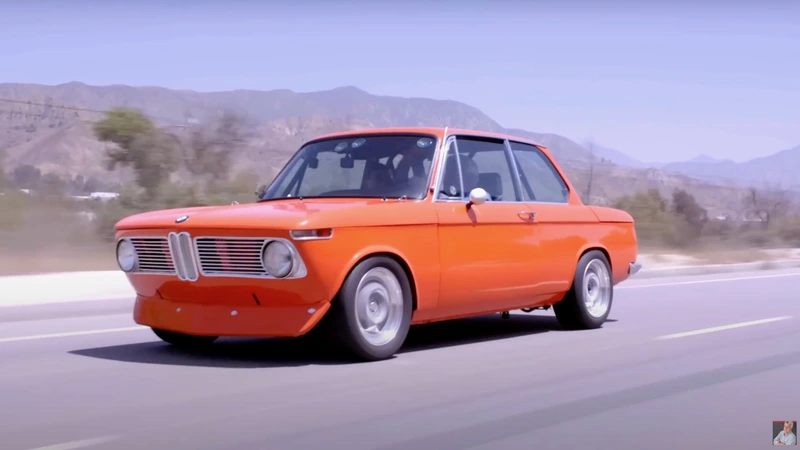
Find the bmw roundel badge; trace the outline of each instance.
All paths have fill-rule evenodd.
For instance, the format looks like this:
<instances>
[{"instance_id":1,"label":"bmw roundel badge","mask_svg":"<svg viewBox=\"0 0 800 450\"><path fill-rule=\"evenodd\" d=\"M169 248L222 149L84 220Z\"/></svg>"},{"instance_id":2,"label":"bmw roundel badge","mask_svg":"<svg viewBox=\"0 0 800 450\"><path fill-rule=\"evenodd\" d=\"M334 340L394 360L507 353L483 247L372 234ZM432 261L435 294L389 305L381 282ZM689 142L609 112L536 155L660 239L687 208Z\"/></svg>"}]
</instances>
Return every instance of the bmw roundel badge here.
<instances>
[{"instance_id":1,"label":"bmw roundel badge","mask_svg":"<svg viewBox=\"0 0 800 450\"><path fill-rule=\"evenodd\" d=\"M186 221L189 217L188 215L184 215L176 219L175 223L182 223Z\"/></svg>"}]
</instances>

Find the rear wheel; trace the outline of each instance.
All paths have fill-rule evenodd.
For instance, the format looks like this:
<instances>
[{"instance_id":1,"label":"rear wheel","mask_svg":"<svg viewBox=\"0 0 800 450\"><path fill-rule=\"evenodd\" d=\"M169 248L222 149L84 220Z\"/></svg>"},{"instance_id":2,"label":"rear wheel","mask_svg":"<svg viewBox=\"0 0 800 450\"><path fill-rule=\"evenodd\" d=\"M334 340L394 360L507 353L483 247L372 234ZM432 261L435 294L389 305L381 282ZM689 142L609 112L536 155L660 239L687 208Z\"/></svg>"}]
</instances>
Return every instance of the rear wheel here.
<instances>
[{"instance_id":1,"label":"rear wheel","mask_svg":"<svg viewBox=\"0 0 800 450\"><path fill-rule=\"evenodd\" d=\"M383 256L370 258L361 262L351 271L333 305L331 321L337 339L348 353L361 360L372 361L390 358L401 348L409 331L412 312L412 296L410 283L403 268L393 259Z\"/></svg>"},{"instance_id":2,"label":"rear wheel","mask_svg":"<svg viewBox=\"0 0 800 450\"><path fill-rule=\"evenodd\" d=\"M555 314L558 320L564 327L572 329L592 329L601 327L610 313L613 300L613 281L608 260L601 251L594 250L587 253L580 258L576 270L572 287L563 300L554 305Z\"/></svg>"},{"instance_id":3,"label":"rear wheel","mask_svg":"<svg viewBox=\"0 0 800 450\"><path fill-rule=\"evenodd\" d=\"M168 343L183 348L195 348L208 346L219 338L216 336L203 336L191 335L164 330L152 328L153 331L159 338Z\"/></svg>"}]
</instances>

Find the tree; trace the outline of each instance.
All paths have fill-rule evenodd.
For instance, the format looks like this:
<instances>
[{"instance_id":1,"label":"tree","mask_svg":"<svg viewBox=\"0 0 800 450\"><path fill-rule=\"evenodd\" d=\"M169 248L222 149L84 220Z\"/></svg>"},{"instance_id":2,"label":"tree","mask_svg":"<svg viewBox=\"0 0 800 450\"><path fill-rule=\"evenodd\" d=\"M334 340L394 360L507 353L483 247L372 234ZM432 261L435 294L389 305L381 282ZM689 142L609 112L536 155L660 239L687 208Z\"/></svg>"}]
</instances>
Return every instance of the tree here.
<instances>
[{"instance_id":1,"label":"tree","mask_svg":"<svg viewBox=\"0 0 800 450\"><path fill-rule=\"evenodd\" d=\"M771 220L775 217L780 215L788 209L789 198L787 189L775 188L760 190L752 186L748 191L743 203L744 203L745 212L758 218L766 229L769 225Z\"/></svg>"},{"instance_id":2,"label":"tree","mask_svg":"<svg viewBox=\"0 0 800 450\"><path fill-rule=\"evenodd\" d=\"M90 177L85 180L85 181L82 187L82 192L87 194L98 191L103 189L102 185L96 178Z\"/></svg>"},{"instance_id":3,"label":"tree","mask_svg":"<svg viewBox=\"0 0 800 450\"><path fill-rule=\"evenodd\" d=\"M43 195L54 197L64 196L67 185L59 176L53 173L48 173L41 177L40 188Z\"/></svg>"},{"instance_id":4,"label":"tree","mask_svg":"<svg viewBox=\"0 0 800 450\"><path fill-rule=\"evenodd\" d=\"M642 243L662 244L673 238L674 225L674 217L670 214L668 201L656 188L619 198L613 206L628 212L634 218L637 236Z\"/></svg>"},{"instance_id":5,"label":"tree","mask_svg":"<svg viewBox=\"0 0 800 450\"><path fill-rule=\"evenodd\" d=\"M113 170L118 166L131 167L134 171L137 184L143 189L150 200L156 199L159 189L177 167L177 152L180 142L176 136L158 128L138 110L118 108L108 112L105 118L94 125L94 132L99 141L116 143L116 147L107 152L108 161L107 170Z\"/></svg>"},{"instance_id":6,"label":"tree","mask_svg":"<svg viewBox=\"0 0 800 450\"><path fill-rule=\"evenodd\" d=\"M685 238L699 238L705 225L708 221L708 216L707 211L698 204L694 196L682 189L678 189L672 192L672 211L681 221L684 229L679 231L684 231L689 234ZM683 235L686 233L679 233Z\"/></svg>"},{"instance_id":7,"label":"tree","mask_svg":"<svg viewBox=\"0 0 800 450\"><path fill-rule=\"evenodd\" d=\"M247 138L244 127L244 121L242 117L233 113L226 113L210 127L197 127L191 130L188 145L184 154L184 165L193 176L210 181L218 181L226 179L229 173L233 154L242 148L246 142Z\"/></svg>"},{"instance_id":8,"label":"tree","mask_svg":"<svg viewBox=\"0 0 800 450\"><path fill-rule=\"evenodd\" d=\"M42 176L41 171L37 168L28 164L27 164L16 167L11 175L12 181L15 187L19 189L29 189L34 190L39 188Z\"/></svg>"},{"instance_id":9,"label":"tree","mask_svg":"<svg viewBox=\"0 0 800 450\"><path fill-rule=\"evenodd\" d=\"M5 153L0 149L0 192L3 192L5 190L7 183L7 179L4 162L5 158Z\"/></svg>"},{"instance_id":10,"label":"tree","mask_svg":"<svg viewBox=\"0 0 800 450\"><path fill-rule=\"evenodd\" d=\"M155 128L154 124L138 110L125 108L116 108L107 112L105 118L94 125L94 132L97 139L103 142L113 142L119 146L122 154L116 157L119 162L123 162L125 156L129 155L132 146L134 141L141 136L152 132Z\"/></svg>"}]
</instances>

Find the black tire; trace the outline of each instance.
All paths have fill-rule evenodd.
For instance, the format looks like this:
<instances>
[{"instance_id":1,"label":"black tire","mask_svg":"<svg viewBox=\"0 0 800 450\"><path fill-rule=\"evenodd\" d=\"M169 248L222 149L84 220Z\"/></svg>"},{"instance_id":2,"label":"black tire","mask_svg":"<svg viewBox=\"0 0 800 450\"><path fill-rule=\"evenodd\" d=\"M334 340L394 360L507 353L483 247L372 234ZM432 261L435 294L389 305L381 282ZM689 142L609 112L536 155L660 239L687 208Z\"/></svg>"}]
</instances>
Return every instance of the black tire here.
<instances>
[{"instance_id":1,"label":"black tire","mask_svg":"<svg viewBox=\"0 0 800 450\"><path fill-rule=\"evenodd\" d=\"M186 348L201 348L209 345L219 338L216 336L205 336L191 335L153 328L152 331L162 340L177 347Z\"/></svg>"},{"instance_id":2,"label":"black tire","mask_svg":"<svg viewBox=\"0 0 800 450\"><path fill-rule=\"evenodd\" d=\"M341 349L347 352L348 356L361 361L376 361L390 358L403 346L409 331L412 313L412 295L411 284L403 268L392 258L381 256L375 256L367 259L357 264L347 277L334 302L327 318L328 332L332 334ZM377 345L370 342L362 335L361 328L356 313L356 295L359 285L366 274L374 269L384 269L393 275L399 285L402 302L395 317L399 319L398 328L393 338L384 343Z\"/></svg>"},{"instance_id":3,"label":"black tire","mask_svg":"<svg viewBox=\"0 0 800 450\"><path fill-rule=\"evenodd\" d=\"M592 250L583 255L578 262L576 269L572 286L563 300L555 304L553 308L557 319L562 326L569 329L595 329L602 326L610 313L613 303L614 286L610 265L605 255L600 250ZM604 313L600 315L591 314L586 303L587 295L584 289L584 283L587 276L592 277L591 273L599 262L608 276L608 296L607 306ZM587 275L587 268L592 263L592 269Z\"/></svg>"}]
</instances>

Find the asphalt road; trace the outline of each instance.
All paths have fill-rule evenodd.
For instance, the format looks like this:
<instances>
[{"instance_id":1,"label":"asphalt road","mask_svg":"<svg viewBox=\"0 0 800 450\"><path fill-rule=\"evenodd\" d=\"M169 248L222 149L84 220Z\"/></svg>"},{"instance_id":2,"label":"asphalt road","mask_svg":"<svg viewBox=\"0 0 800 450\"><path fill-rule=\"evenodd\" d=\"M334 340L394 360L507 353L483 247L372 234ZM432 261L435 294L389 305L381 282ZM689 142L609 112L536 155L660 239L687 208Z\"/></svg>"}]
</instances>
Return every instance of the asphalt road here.
<instances>
[{"instance_id":1,"label":"asphalt road","mask_svg":"<svg viewBox=\"0 0 800 450\"><path fill-rule=\"evenodd\" d=\"M163 344L147 329L134 329L127 302L86 302L80 305L0 308L0 449L79 449L242 449L246 450L379 449L640 449L760 448L771 445L773 420L800 420L800 333L797 290L800 272L787 270L666 279L631 280L618 287L610 321L600 330L574 332L560 330L551 313L515 314L505 320L497 315L420 327L413 331L406 349L391 361L345 365L328 356L314 340L221 340L205 355L182 352Z\"/></svg>"}]
</instances>

